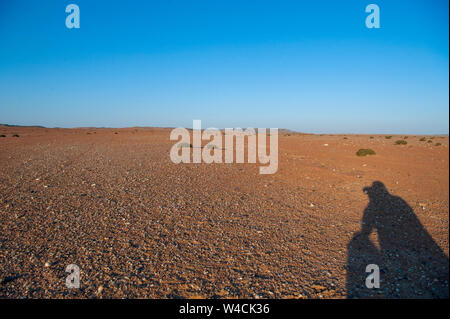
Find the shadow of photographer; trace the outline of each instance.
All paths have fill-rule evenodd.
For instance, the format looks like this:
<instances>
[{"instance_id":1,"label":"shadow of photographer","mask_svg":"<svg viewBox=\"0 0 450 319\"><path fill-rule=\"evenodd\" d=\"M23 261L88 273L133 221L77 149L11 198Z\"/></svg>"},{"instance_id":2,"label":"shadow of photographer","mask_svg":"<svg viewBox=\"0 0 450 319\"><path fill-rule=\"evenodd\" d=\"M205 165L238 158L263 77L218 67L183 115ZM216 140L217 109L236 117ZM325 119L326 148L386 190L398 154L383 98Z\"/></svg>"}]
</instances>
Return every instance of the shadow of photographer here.
<instances>
[{"instance_id":1,"label":"shadow of photographer","mask_svg":"<svg viewBox=\"0 0 450 319\"><path fill-rule=\"evenodd\" d=\"M401 198L390 194L382 182L376 181L369 187L365 187L364 191L369 197L369 203L364 211L361 230L355 234L348 245L347 274L346 288L348 298L448 298L449 294L448 282L449 278L449 259L435 242L423 226L410 206ZM366 267L371 264L378 265L380 272L380 288L374 288L370 289L366 287L366 278L370 273L366 273ZM378 236L379 248L372 242L369 237L374 230Z\"/></svg>"}]
</instances>

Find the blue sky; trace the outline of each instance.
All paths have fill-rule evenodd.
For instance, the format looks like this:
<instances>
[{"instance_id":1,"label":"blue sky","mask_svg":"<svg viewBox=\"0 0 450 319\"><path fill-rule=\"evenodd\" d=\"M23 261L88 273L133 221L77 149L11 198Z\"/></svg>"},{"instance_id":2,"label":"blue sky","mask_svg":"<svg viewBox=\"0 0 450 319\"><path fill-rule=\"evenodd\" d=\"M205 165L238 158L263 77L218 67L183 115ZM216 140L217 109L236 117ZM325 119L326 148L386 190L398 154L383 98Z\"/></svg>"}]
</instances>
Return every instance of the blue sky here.
<instances>
[{"instance_id":1,"label":"blue sky","mask_svg":"<svg viewBox=\"0 0 450 319\"><path fill-rule=\"evenodd\" d=\"M370 133L437 134L449 132L449 25L447 0L419 1L379 0L355 1L285 1L185 0L137 1L63 0L29 1L0 1L0 123L56 127L101 126L115 127L142 126L192 127L192 119L201 119L203 127L276 127L316 133ZM367 29L365 25L365 6L374 2L380 7L381 29ZM81 29L67 29L65 7L72 2L80 7Z\"/></svg>"}]
</instances>

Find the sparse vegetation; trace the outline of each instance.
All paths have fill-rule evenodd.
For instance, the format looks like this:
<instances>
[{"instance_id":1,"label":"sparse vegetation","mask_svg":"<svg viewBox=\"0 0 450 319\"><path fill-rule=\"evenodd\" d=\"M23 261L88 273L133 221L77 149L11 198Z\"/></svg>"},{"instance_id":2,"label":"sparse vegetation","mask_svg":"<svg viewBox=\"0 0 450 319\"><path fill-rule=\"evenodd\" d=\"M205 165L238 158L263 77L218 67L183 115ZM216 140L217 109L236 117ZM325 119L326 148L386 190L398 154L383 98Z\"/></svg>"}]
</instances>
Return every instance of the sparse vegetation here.
<instances>
[{"instance_id":1,"label":"sparse vegetation","mask_svg":"<svg viewBox=\"0 0 450 319\"><path fill-rule=\"evenodd\" d=\"M374 150L370 149L359 149L356 153L357 156L361 156L374 155L376 154Z\"/></svg>"},{"instance_id":2,"label":"sparse vegetation","mask_svg":"<svg viewBox=\"0 0 450 319\"><path fill-rule=\"evenodd\" d=\"M408 136L405 136L404 139L408 139Z\"/></svg>"},{"instance_id":3,"label":"sparse vegetation","mask_svg":"<svg viewBox=\"0 0 450 319\"><path fill-rule=\"evenodd\" d=\"M403 140L398 140L394 143L397 145L406 145L407 143L407 141Z\"/></svg>"},{"instance_id":4,"label":"sparse vegetation","mask_svg":"<svg viewBox=\"0 0 450 319\"><path fill-rule=\"evenodd\" d=\"M4 137L3 138L7 136L3 134L1 134L0 137Z\"/></svg>"},{"instance_id":5,"label":"sparse vegetation","mask_svg":"<svg viewBox=\"0 0 450 319\"><path fill-rule=\"evenodd\" d=\"M19 135L18 134L14 134L11 136L15 137L19 137Z\"/></svg>"},{"instance_id":6,"label":"sparse vegetation","mask_svg":"<svg viewBox=\"0 0 450 319\"><path fill-rule=\"evenodd\" d=\"M423 137L418 141L426 141L426 139L427 138Z\"/></svg>"},{"instance_id":7,"label":"sparse vegetation","mask_svg":"<svg viewBox=\"0 0 450 319\"><path fill-rule=\"evenodd\" d=\"M118 134L118 132L114 132L114 134Z\"/></svg>"},{"instance_id":8,"label":"sparse vegetation","mask_svg":"<svg viewBox=\"0 0 450 319\"><path fill-rule=\"evenodd\" d=\"M343 137L343 139L349 139L347 137Z\"/></svg>"},{"instance_id":9,"label":"sparse vegetation","mask_svg":"<svg viewBox=\"0 0 450 319\"><path fill-rule=\"evenodd\" d=\"M435 144L435 146L439 146L442 145L442 144L438 142L438 143Z\"/></svg>"},{"instance_id":10,"label":"sparse vegetation","mask_svg":"<svg viewBox=\"0 0 450 319\"><path fill-rule=\"evenodd\" d=\"M386 139L391 139L393 137L391 136L385 136Z\"/></svg>"},{"instance_id":11,"label":"sparse vegetation","mask_svg":"<svg viewBox=\"0 0 450 319\"><path fill-rule=\"evenodd\" d=\"M374 139L374 137L372 136L370 136L370 139Z\"/></svg>"},{"instance_id":12,"label":"sparse vegetation","mask_svg":"<svg viewBox=\"0 0 450 319\"><path fill-rule=\"evenodd\" d=\"M432 143L433 141L431 139L426 142L428 143Z\"/></svg>"}]
</instances>

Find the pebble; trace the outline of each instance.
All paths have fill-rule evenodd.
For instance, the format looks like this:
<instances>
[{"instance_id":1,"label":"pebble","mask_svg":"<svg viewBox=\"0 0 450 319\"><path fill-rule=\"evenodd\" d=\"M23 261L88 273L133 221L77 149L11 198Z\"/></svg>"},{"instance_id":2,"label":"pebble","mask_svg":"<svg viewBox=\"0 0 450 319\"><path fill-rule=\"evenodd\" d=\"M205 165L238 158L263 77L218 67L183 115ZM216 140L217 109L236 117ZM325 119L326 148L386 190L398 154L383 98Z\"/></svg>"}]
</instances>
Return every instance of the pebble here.
<instances>
[{"instance_id":1,"label":"pebble","mask_svg":"<svg viewBox=\"0 0 450 319\"><path fill-rule=\"evenodd\" d=\"M313 285L310 287L316 291L321 291L326 290L326 287L325 287L321 285Z\"/></svg>"}]
</instances>

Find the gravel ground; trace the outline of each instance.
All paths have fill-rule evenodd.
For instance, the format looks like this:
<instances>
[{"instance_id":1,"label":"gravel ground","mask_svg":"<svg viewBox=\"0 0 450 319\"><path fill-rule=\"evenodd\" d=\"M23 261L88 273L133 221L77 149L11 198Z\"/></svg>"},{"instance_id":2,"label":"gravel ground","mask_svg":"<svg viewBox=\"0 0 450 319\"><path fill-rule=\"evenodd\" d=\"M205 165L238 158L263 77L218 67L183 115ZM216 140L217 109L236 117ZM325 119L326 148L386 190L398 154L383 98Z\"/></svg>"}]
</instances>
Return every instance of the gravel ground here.
<instances>
[{"instance_id":1,"label":"gravel ground","mask_svg":"<svg viewBox=\"0 0 450 319\"><path fill-rule=\"evenodd\" d=\"M173 164L168 156L172 143L167 129L134 128L122 129L50 129L0 126L0 161L0 297L5 298L344 298L348 297L427 298L448 298L448 232L449 166L448 137L434 137L433 143L421 142L418 137L409 136L407 145L394 145L395 137L390 140L380 136L356 136L280 134L279 171L273 175L259 175L259 164ZM379 290L365 288L366 264L379 264L381 281ZM77 264L82 272L80 289L68 289L65 284L68 264ZM372 148L378 154L364 157L354 155L359 148Z\"/></svg>"}]
</instances>

